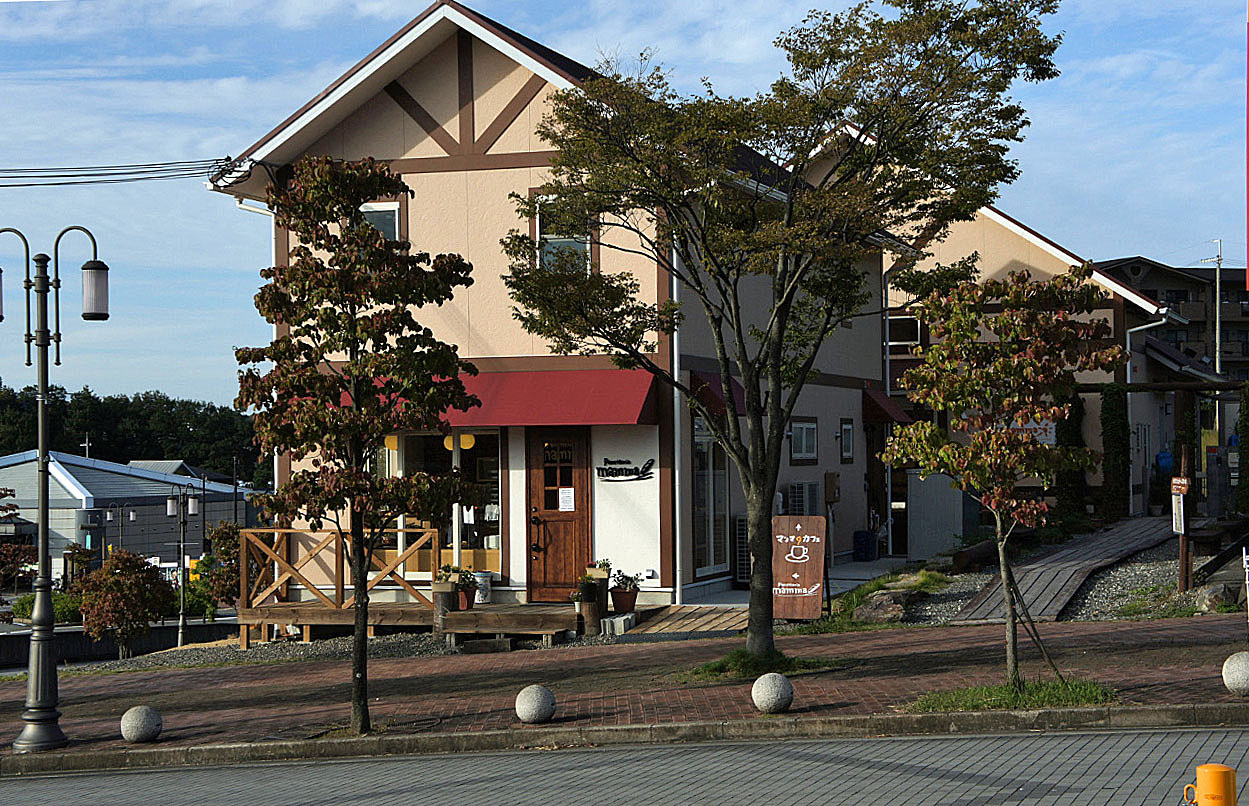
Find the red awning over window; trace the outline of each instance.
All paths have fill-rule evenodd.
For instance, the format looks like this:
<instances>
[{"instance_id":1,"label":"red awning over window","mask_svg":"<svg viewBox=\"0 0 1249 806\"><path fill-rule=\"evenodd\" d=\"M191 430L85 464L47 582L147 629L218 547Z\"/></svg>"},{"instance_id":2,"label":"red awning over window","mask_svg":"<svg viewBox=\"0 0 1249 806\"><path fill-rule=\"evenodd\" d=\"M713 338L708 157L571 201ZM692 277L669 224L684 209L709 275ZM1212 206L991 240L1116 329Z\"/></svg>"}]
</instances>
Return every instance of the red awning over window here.
<instances>
[{"instance_id":1,"label":"red awning over window","mask_svg":"<svg viewBox=\"0 0 1249 806\"><path fill-rule=\"evenodd\" d=\"M697 371L691 371L691 380L690 385L695 394L696 398L715 414L723 415L727 413L727 408L723 392L721 377L718 373L708 373ZM730 386L733 397L735 411L740 415L745 412L745 392L740 382L735 378L730 377Z\"/></svg>"},{"instance_id":2,"label":"red awning over window","mask_svg":"<svg viewBox=\"0 0 1249 806\"><path fill-rule=\"evenodd\" d=\"M533 371L486 373L462 378L466 389L483 404L466 412L452 410L447 413L447 421L454 427L657 424L658 420L658 398L654 376L644 370L599 370Z\"/></svg>"},{"instance_id":3,"label":"red awning over window","mask_svg":"<svg viewBox=\"0 0 1249 806\"><path fill-rule=\"evenodd\" d=\"M874 389L864 389L863 394L863 414L865 422L907 424L913 422L912 418L906 414L899 404L882 390Z\"/></svg>"}]
</instances>

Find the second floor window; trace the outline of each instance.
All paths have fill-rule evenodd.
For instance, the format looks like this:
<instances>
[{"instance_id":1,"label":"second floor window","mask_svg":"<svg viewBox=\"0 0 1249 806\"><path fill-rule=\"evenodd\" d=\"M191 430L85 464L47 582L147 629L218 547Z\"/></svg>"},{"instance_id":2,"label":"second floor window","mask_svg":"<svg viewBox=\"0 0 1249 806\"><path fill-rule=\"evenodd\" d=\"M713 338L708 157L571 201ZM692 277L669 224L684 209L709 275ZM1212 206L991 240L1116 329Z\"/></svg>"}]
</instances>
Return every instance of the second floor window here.
<instances>
[{"instance_id":1,"label":"second floor window","mask_svg":"<svg viewBox=\"0 0 1249 806\"><path fill-rule=\"evenodd\" d=\"M790 457L792 462L801 460L812 461L817 460L817 422L800 422L796 421L791 423Z\"/></svg>"},{"instance_id":2,"label":"second floor window","mask_svg":"<svg viewBox=\"0 0 1249 806\"><path fill-rule=\"evenodd\" d=\"M540 208L537 215L538 255L541 265L545 268L552 268L560 261L579 259L588 269L590 262L590 242L588 237L568 234L561 231L547 221ZM570 257L563 257L566 253Z\"/></svg>"},{"instance_id":3,"label":"second floor window","mask_svg":"<svg viewBox=\"0 0 1249 806\"><path fill-rule=\"evenodd\" d=\"M394 241L399 240L399 212L400 206L398 202L378 202L362 205L361 210L364 214L367 221L372 225L388 239Z\"/></svg>"}]
</instances>

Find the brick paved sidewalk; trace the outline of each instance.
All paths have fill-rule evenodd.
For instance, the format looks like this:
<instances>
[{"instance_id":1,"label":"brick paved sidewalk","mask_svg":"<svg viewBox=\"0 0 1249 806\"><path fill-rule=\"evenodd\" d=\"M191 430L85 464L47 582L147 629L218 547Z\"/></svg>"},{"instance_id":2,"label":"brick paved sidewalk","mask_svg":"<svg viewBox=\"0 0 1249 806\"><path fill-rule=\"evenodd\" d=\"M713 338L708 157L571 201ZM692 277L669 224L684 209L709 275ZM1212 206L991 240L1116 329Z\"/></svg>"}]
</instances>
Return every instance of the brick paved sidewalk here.
<instances>
[{"instance_id":1,"label":"brick paved sidewalk","mask_svg":"<svg viewBox=\"0 0 1249 806\"><path fill-rule=\"evenodd\" d=\"M681 685L672 675L741 646L741 638L512 652L504 654L373 660L369 665L374 722L394 732L454 732L522 727L512 712L516 692L530 682L552 687L559 701L555 724L575 726L640 724L741 719L757 715L749 703L749 683ZM154 671L64 677L60 682L62 726L72 741L71 751L119 747L118 720L126 709L141 702L156 707L164 717L163 746L310 738L347 721L349 713L349 662L321 662ZM927 691L1002 680L1002 625L897 629L837 635L779 637L779 648L795 656L840 658L847 663L835 671L795 676L795 715L829 716L893 712ZM1220 671L1225 656L1247 648L1245 616L1232 614L1143 622L1061 623L1039 625L1048 647L1062 669L1117 688L1122 704L1179 704L1235 701L1222 686ZM25 690L24 681L0 681L0 742L18 735ZM1025 673L1036 677L1044 672L1038 655L1021 633Z\"/></svg>"}]
</instances>

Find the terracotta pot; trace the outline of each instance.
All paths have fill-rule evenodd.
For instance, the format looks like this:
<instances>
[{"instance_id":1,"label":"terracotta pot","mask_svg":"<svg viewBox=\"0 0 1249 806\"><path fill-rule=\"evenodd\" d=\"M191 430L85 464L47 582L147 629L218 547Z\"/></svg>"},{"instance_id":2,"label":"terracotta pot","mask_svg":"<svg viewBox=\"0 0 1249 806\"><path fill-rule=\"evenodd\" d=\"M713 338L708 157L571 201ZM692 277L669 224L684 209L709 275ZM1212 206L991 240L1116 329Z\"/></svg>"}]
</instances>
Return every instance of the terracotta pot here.
<instances>
[{"instance_id":1,"label":"terracotta pot","mask_svg":"<svg viewBox=\"0 0 1249 806\"><path fill-rule=\"evenodd\" d=\"M638 589L627 590L622 588L611 588L610 591L613 606L613 610L617 613L628 613L634 611L638 594Z\"/></svg>"},{"instance_id":2,"label":"terracotta pot","mask_svg":"<svg viewBox=\"0 0 1249 806\"><path fill-rule=\"evenodd\" d=\"M475 602L475 596L473 592L458 589L457 593L458 605L457 609L461 611L472 610Z\"/></svg>"}]
</instances>

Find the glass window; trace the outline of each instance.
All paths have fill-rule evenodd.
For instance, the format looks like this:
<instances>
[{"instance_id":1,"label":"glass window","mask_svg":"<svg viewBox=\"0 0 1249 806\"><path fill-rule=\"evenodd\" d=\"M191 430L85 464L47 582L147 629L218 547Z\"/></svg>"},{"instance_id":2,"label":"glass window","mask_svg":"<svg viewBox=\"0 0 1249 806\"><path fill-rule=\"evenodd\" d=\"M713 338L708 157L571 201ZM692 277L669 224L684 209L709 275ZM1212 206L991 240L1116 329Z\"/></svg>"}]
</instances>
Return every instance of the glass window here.
<instances>
[{"instance_id":1,"label":"glass window","mask_svg":"<svg viewBox=\"0 0 1249 806\"><path fill-rule=\"evenodd\" d=\"M1183 303L1189 301L1189 291L1186 289L1168 289L1164 291L1166 303Z\"/></svg>"},{"instance_id":2,"label":"glass window","mask_svg":"<svg viewBox=\"0 0 1249 806\"><path fill-rule=\"evenodd\" d=\"M791 461L798 460L812 461L817 460L818 453L817 446L817 422L791 422L790 455Z\"/></svg>"},{"instance_id":3,"label":"glass window","mask_svg":"<svg viewBox=\"0 0 1249 806\"><path fill-rule=\"evenodd\" d=\"M389 240L399 240L399 202L380 202L362 205L361 209L365 216L366 220L382 233Z\"/></svg>"},{"instance_id":4,"label":"glass window","mask_svg":"<svg viewBox=\"0 0 1249 806\"><path fill-rule=\"evenodd\" d=\"M500 441L498 432L490 433L460 434L459 468L464 477L479 488L481 497L478 505L461 507L461 566L473 570L501 571L501 558L499 461Z\"/></svg>"},{"instance_id":5,"label":"glass window","mask_svg":"<svg viewBox=\"0 0 1249 806\"><path fill-rule=\"evenodd\" d=\"M920 344L921 338L921 323L917 317L909 316L891 316L889 320L889 345L890 353L896 355L910 354L912 347Z\"/></svg>"},{"instance_id":6,"label":"glass window","mask_svg":"<svg viewBox=\"0 0 1249 806\"><path fill-rule=\"evenodd\" d=\"M465 479L479 486L482 495L476 506L459 506L460 565L467 569L501 572L501 561L500 440L498 431L478 432L457 432L451 435L433 434L411 434L403 436L398 464L405 476L417 473L444 474L457 467L454 448L459 446L458 467ZM413 560L405 564L405 571L419 573L419 578L426 579L431 569L452 563L454 554L454 533L451 523L453 513L447 513L442 524L431 524L439 529L436 544L418 551ZM410 516L405 519L405 528L419 529L419 520ZM411 540L419 539L418 533L412 532Z\"/></svg>"},{"instance_id":7,"label":"glass window","mask_svg":"<svg viewBox=\"0 0 1249 806\"><path fill-rule=\"evenodd\" d=\"M560 256L566 253L578 255L588 269L590 260L590 245L588 237L581 235L571 235L559 232L550 227L539 209L537 224L539 260L544 268L553 268L559 260L572 260L573 258Z\"/></svg>"},{"instance_id":8,"label":"glass window","mask_svg":"<svg viewBox=\"0 0 1249 806\"><path fill-rule=\"evenodd\" d=\"M845 464L854 462L854 433L853 420L848 418L842 418L840 421L840 430L841 462Z\"/></svg>"},{"instance_id":9,"label":"glass window","mask_svg":"<svg viewBox=\"0 0 1249 806\"><path fill-rule=\"evenodd\" d=\"M723 449L712 437L701 418L694 418L693 544L696 573L705 574L728 570L728 487L727 458Z\"/></svg>"}]
</instances>

